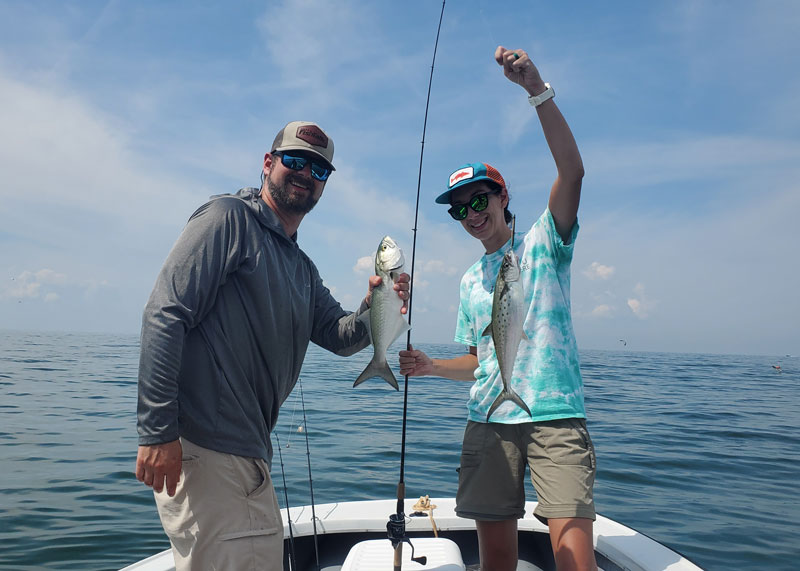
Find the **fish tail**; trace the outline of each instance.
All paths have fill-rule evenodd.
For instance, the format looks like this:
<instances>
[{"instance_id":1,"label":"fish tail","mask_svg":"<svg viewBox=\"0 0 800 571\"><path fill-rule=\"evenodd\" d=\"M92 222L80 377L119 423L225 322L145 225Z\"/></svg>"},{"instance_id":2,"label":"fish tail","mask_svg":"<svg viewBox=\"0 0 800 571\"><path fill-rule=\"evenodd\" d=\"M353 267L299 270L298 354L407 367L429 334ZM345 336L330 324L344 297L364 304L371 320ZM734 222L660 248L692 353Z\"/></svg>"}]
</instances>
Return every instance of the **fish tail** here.
<instances>
[{"instance_id":1,"label":"fish tail","mask_svg":"<svg viewBox=\"0 0 800 571\"><path fill-rule=\"evenodd\" d=\"M487 423L491 416L502 403L506 401L512 401L525 411L528 415L532 417L532 415L527 405L517 393L513 389L509 388L508 389L504 389L493 403L490 408L487 415Z\"/></svg>"},{"instance_id":2,"label":"fish tail","mask_svg":"<svg viewBox=\"0 0 800 571\"><path fill-rule=\"evenodd\" d=\"M399 391L399 387L396 379L391 369L386 361L380 362L374 358L373 358L364 370L355 381L353 387L360 385L363 382L369 379L377 376L385 380L390 386Z\"/></svg>"}]
</instances>

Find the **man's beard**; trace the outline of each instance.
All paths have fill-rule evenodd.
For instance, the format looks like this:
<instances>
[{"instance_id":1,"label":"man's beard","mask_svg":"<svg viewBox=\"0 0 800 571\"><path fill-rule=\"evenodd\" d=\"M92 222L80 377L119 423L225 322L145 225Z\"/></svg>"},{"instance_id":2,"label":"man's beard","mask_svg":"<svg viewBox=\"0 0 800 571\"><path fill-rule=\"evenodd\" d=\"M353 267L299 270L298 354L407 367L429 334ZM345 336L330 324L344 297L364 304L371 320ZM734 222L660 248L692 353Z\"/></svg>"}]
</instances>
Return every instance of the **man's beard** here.
<instances>
[{"instance_id":1,"label":"man's beard","mask_svg":"<svg viewBox=\"0 0 800 571\"><path fill-rule=\"evenodd\" d=\"M288 212L299 214L305 214L311 211L319 199L314 197L313 191L314 187L314 183L310 182L311 188L306 192L294 192L289 188L291 180L301 181L304 185L309 184L309 180L290 174L284 178L284 182L281 186L272 181L271 176L267 178L267 186L271 196L277 205Z\"/></svg>"}]
</instances>

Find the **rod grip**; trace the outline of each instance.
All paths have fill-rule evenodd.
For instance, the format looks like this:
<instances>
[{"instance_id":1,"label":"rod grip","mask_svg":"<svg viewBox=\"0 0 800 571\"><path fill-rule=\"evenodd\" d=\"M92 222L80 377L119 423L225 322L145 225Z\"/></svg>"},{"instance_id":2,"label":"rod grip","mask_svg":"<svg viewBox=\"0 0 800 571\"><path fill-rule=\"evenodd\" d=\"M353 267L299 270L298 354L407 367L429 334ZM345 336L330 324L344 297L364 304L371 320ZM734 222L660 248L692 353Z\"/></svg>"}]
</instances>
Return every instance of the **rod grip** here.
<instances>
[{"instance_id":1,"label":"rod grip","mask_svg":"<svg viewBox=\"0 0 800 571\"><path fill-rule=\"evenodd\" d=\"M399 482L397 488L397 500L396 513L400 514L405 512L404 511L405 487L404 482Z\"/></svg>"},{"instance_id":2,"label":"rod grip","mask_svg":"<svg viewBox=\"0 0 800 571\"><path fill-rule=\"evenodd\" d=\"M402 556L403 542L399 542L397 546L394 551L393 567L393 571L401 571L402 563Z\"/></svg>"}]
</instances>

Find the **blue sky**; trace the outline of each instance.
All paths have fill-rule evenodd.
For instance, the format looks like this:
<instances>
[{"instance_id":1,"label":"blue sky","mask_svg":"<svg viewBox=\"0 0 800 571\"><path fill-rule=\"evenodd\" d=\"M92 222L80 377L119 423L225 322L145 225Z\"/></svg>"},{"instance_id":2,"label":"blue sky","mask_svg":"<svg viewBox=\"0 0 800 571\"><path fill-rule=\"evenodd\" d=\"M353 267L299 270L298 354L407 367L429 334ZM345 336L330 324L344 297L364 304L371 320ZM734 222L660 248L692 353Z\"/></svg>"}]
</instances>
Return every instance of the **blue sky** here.
<instances>
[{"instance_id":1,"label":"blue sky","mask_svg":"<svg viewBox=\"0 0 800 571\"><path fill-rule=\"evenodd\" d=\"M336 169L317 208L301 224L299 240L344 308L354 308L365 292L371 257L383 235L390 234L411 258L420 144L432 53L441 2L433 1L118 2L6 0L0 12L0 328L138 333L142 310L159 268L189 215L211 195L257 185L261 161L277 131L289 120L313 120L324 126L336 143ZM800 4L793 2L521 2L501 11L493 1L449 1L446 6L434 76L426 140L417 239L412 339L419 342L452 342L460 275L483 251L434 201L451 171L468 161L485 161L497 167L508 181L518 225L530 226L544 210L555 171L535 114L521 89L506 80L492 58L497 44L526 49L550 83L580 145L586 169L573 270L572 297L576 333L582 349L800 355L800 265L798 219L800 212Z\"/></svg>"}]
</instances>

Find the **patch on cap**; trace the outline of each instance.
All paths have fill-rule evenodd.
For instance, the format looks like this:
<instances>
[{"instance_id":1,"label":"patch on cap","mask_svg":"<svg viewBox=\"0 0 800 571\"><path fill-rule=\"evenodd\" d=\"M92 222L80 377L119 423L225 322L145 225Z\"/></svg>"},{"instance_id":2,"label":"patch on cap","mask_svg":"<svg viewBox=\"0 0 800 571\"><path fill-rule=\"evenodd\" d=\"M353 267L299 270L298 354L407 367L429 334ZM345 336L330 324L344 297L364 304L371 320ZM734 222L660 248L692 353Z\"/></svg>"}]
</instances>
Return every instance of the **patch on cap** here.
<instances>
[{"instance_id":1,"label":"patch on cap","mask_svg":"<svg viewBox=\"0 0 800 571\"><path fill-rule=\"evenodd\" d=\"M502 188L506 187L504 179L496 169L486 163L475 162L465 164L451 174L449 178L447 190L436 198L435 202L441 204L449 204L451 192L460 187L476 182L485 180L490 181L498 185Z\"/></svg>"},{"instance_id":2,"label":"patch on cap","mask_svg":"<svg viewBox=\"0 0 800 571\"><path fill-rule=\"evenodd\" d=\"M271 152L276 151L306 150L317 155L326 161L332 170L336 170L333 166L334 144L332 139L315 123L304 121L292 121L280 130L272 144Z\"/></svg>"},{"instance_id":3,"label":"patch on cap","mask_svg":"<svg viewBox=\"0 0 800 571\"><path fill-rule=\"evenodd\" d=\"M299 139L308 142L309 144L325 148L328 146L328 138L317 125L302 125L297 127L296 136Z\"/></svg>"},{"instance_id":4,"label":"patch on cap","mask_svg":"<svg viewBox=\"0 0 800 571\"><path fill-rule=\"evenodd\" d=\"M449 187L451 188L457 183L465 179L471 179L474 175L474 169L471 165L460 169L452 173L449 178Z\"/></svg>"}]
</instances>

